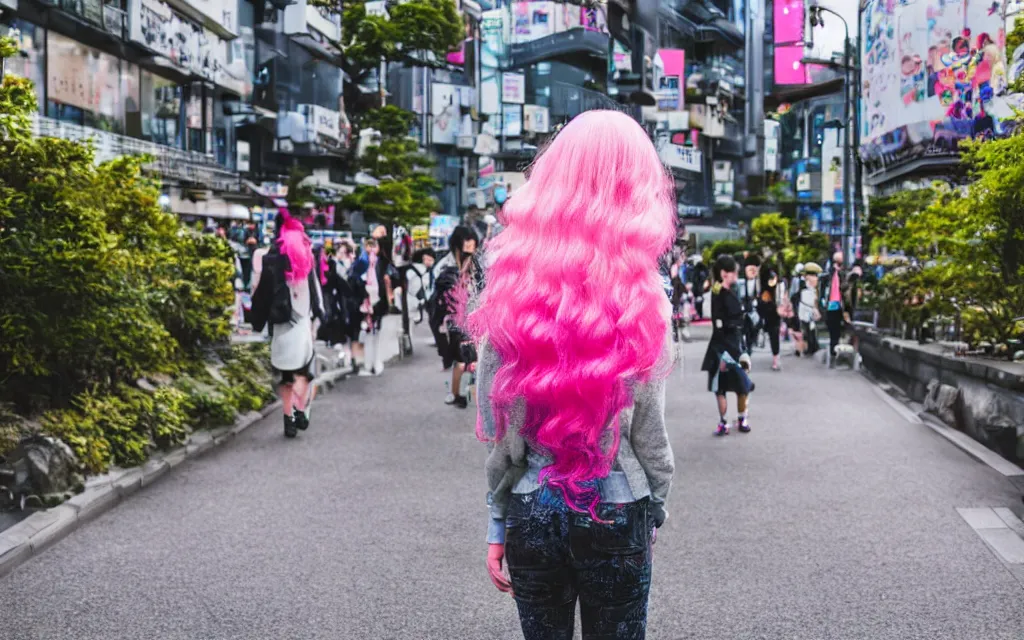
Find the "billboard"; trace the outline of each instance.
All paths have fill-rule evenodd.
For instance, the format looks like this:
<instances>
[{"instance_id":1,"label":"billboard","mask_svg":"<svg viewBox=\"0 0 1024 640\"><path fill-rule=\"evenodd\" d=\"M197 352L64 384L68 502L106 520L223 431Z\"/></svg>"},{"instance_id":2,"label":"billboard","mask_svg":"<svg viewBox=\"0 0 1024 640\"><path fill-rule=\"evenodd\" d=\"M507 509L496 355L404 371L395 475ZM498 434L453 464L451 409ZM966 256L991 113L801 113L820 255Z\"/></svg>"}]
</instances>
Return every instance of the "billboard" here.
<instances>
[{"instance_id":1,"label":"billboard","mask_svg":"<svg viewBox=\"0 0 1024 640\"><path fill-rule=\"evenodd\" d=\"M454 145L458 136L461 123L459 93L456 87L450 84L434 83L431 87L431 112L432 118L431 139L434 144Z\"/></svg>"},{"instance_id":2,"label":"billboard","mask_svg":"<svg viewBox=\"0 0 1024 640\"><path fill-rule=\"evenodd\" d=\"M685 51L680 49L660 49L655 56L655 71L656 97L659 111L678 111L684 109L685 83Z\"/></svg>"},{"instance_id":3,"label":"billboard","mask_svg":"<svg viewBox=\"0 0 1024 640\"><path fill-rule=\"evenodd\" d=\"M524 105L523 110L523 130L528 132L539 133L546 133L550 132L550 125L549 110L547 106L528 105Z\"/></svg>"},{"instance_id":4,"label":"billboard","mask_svg":"<svg viewBox=\"0 0 1024 640\"><path fill-rule=\"evenodd\" d=\"M525 104L525 74L506 72L502 74L502 102L514 104Z\"/></svg>"},{"instance_id":5,"label":"billboard","mask_svg":"<svg viewBox=\"0 0 1024 640\"><path fill-rule=\"evenodd\" d=\"M863 6L862 25L865 43L861 51L862 78L861 95L861 154L866 162L892 164L918 157L953 154L959 140L970 137L993 137L1008 134L1014 107L1020 96L1009 94L1008 87L1013 78L1008 66L1005 48L1006 24L1004 0L984 3L961 0L910 0L905 3L870 0Z\"/></svg>"}]
</instances>

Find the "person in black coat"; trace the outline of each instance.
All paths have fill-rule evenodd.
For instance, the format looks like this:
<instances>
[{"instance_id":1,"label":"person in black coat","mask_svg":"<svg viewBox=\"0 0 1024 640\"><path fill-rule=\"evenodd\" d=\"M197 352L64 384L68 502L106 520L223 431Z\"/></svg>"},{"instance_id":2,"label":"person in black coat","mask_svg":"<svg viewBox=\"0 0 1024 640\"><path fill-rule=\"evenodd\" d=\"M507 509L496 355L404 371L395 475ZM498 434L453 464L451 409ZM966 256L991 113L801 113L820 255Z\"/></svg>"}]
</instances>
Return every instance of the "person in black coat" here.
<instances>
[{"instance_id":1,"label":"person in black coat","mask_svg":"<svg viewBox=\"0 0 1024 640\"><path fill-rule=\"evenodd\" d=\"M770 261L766 261L760 268L760 291L757 309L762 322L763 329L768 335L773 357L772 371L781 371L780 358L780 341L781 319L778 308L777 293L779 279L775 267Z\"/></svg>"},{"instance_id":2,"label":"person in black coat","mask_svg":"<svg viewBox=\"0 0 1024 640\"><path fill-rule=\"evenodd\" d=\"M729 434L729 426L726 418L727 410L726 393L736 393L738 415L736 426L742 432L750 432L750 427L747 410L747 397L755 389L746 372L749 368L749 356L743 352L743 336L745 313L742 304L733 289L738 277L738 265L734 258L725 254L716 260L712 270L715 283L712 288L711 304L713 332L702 365L702 371L708 372L708 389L716 395L720 418L715 434L721 436Z\"/></svg>"}]
</instances>

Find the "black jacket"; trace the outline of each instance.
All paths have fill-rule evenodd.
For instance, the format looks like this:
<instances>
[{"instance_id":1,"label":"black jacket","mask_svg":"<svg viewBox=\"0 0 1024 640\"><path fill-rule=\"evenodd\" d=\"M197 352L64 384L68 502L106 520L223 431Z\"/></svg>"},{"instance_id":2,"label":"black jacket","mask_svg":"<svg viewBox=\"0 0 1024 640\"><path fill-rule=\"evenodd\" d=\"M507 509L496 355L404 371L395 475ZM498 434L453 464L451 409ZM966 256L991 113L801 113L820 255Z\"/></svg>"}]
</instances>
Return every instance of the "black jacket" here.
<instances>
[{"instance_id":1,"label":"black jacket","mask_svg":"<svg viewBox=\"0 0 1024 640\"><path fill-rule=\"evenodd\" d=\"M252 306L250 316L255 331L262 331L267 324L283 324L291 321L291 294L284 275L289 269L288 256L282 255L276 245L264 256L262 274L257 288L252 297ZM311 269L307 279L310 290L310 305L313 316L323 322L325 315L320 293L320 289L316 280L316 269Z\"/></svg>"},{"instance_id":2,"label":"black jacket","mask_svg":"<svg viewBox=\"0 0 1024 640\"><path fill-rule=\"evenodd\" d=\"M713 331L702 365L702 370L711 372L719 370L722 353L728 353L734 360L738 361L742 353L742 336L745 315L741 302L732 290L717 284L712 288L711 308Z\"/></svg>"}]
</instances>

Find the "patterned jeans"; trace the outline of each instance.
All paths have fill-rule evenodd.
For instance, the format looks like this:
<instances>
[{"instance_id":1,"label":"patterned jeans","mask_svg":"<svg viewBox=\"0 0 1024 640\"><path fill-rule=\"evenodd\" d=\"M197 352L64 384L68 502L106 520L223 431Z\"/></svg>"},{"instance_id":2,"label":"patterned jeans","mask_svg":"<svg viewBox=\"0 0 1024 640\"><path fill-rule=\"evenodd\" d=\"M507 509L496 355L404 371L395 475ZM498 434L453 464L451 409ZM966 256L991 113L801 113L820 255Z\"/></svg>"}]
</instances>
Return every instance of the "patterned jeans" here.
<instances>
[{"instance_id":1,"label":"patterned jeans","mask_svg":"<svg viewBox=\"0 0 1024 640\"><path fill-rule=\"evenodd\" d=\"M587 640L644 640L646 632L647 607L651 575L652 524L648 516L648 499L626 504L602 504L596 512L604 523L569 509L560 490L546 486L531 493L513 495L506 521L506 559L526 640L572 640L577 597L580 603L583 638Z\"/></svg>"}]
</instances>

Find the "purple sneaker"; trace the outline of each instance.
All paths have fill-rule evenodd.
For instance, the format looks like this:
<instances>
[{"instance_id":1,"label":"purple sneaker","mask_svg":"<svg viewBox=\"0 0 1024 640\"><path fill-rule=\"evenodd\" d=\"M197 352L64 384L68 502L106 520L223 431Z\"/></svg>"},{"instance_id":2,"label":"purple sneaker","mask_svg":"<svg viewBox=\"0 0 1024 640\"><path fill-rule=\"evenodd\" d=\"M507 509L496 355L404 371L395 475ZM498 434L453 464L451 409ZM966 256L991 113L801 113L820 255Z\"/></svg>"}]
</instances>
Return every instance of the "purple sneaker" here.
<instances>
[{"instance_id":1,"label":"purple sneaker","mask_svg":"<svg viewBox=\"0 0 1024 640\"><path fill-rule=\"evenodd\" d=\"M724 436L729 434L730 430L727 421L721 420L718 425L713 435L720 436Z\"/></svg>"},{"instance_id":2,"label":"purple sneaker","mask_svg":"<svg viewBox=\"0 0 1024 640\"><path fill-rule=\"evenodd\" d=\"M736 420L736 426L739 431L743 433L749 433L751 430L749 419L744 417Z\"/></svg>"}]
</instances>

